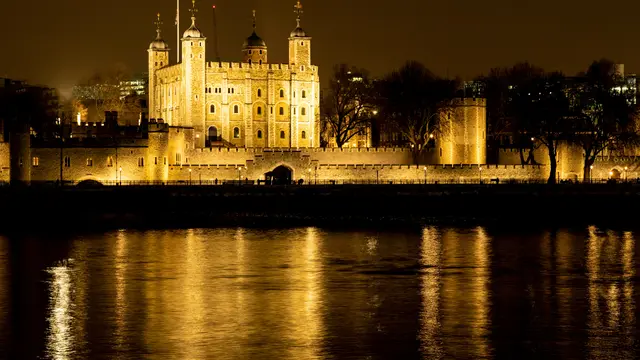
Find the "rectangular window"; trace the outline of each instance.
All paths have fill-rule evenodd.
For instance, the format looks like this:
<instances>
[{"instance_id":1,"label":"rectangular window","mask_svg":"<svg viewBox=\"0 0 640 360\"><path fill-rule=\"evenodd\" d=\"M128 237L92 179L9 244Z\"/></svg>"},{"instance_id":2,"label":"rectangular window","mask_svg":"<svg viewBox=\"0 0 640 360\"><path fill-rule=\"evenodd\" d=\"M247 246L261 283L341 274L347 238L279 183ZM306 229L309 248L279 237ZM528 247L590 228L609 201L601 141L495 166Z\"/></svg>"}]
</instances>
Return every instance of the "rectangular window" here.
<instances>
[{"instance_id":1,"label":"rectangular window","mask_svg":"<svg viewBox=\"0 0 640 360\"><path fill-rule=\"evenodd\" d=\"M154 160L154 164L157 165L158 165L158 157L155 157Z\"/></svg>"},{"instance_id":2,"label":"rectangular window","mask_svg":"<svg viewBox=\"0 0 640 360\"><path fill-rule=\"evenodd\" d=\"M140 167L144 167L144 157L143 159L142 157L138 159L138 166Z\"/></svg>"},{"instance_id":3,"label":"rectangular window","mask_svg":"<svg viewBox=\"0 0 640 360\"><path fill-rule=\"evenodd\" d=\"M167 165L167 157L164 157L164 165Z\"/></svg>"},{"instance_id":4,"label":"rectangular window","mask_svg":"<svg viewBox=\"0 0 640 360\"><path fill-rule=\"evenodd\" d=\"M181 164L181 155L180 153L176 153L176 162L177 164Z\"/></svg>"},{"instance_id":5,"label":"rectangular window","mask_svg":"<svg viewBox=\"0 0 640 360\"><path fill-rule=\"evenodd\" d=\"M86 163L87 166L90 167L93 165L93 161L92 158L87 158Z\"/></svg>"},{"instance_id":6,"label":"rectangular window","mask_svg":"<svg viewBox=\"0 0 640 360\"><path fill-rule=\"evenodd\" d=\"M68 156L64 158L64 167L70 167L70 157Z\"/></svg>"},{"instance_id":7,"label":"rectangular window","mask_svg":"<svg viewBox=\"0 0 640 360\"><path fill-rule=\"evenodd\" d=\"M113 157L108 157L107 160L107 167L113 167Z\"/></svg>"},{"instance_id":8,"label":"rectangular window","mask_svg":"<svg viewBox=\"0 0 640 360\"><path fill-rule=\"evenodd\" d=\"M39 166L39 157L33 157L32 160L32 166L36 167Z\"/></svg>"}]
</instances>

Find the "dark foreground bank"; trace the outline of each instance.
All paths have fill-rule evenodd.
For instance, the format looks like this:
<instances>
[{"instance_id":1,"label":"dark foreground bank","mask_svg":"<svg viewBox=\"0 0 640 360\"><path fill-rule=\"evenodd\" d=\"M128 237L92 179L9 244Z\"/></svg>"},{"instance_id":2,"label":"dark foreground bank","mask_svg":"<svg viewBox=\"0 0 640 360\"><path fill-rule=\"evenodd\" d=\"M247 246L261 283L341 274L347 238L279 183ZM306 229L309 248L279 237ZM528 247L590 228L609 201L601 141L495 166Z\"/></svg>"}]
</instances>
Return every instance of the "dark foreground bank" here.
<instances>
[{"instance_id":1,"label":"dark foreground bank","mask_svg":"<svg viewBox=\"0 0 640 360\"><path fill-rule=\"evenodd\" d=\"M482 224L495 223L518 226L546 225L576 225L598 223L634 224L637 220L640 203L640 186L632 184L611 184L505 185L354 185L332 186L239 186L106 187L96 189L66 188L28 188L10 187L0 188L2 229L8 231L26 230L91 229L133 227L148 228L177 227L255 226L326 225L355 225L361 223L416 225L428 223L465 223Z\"/></svg>"}]
</instances>

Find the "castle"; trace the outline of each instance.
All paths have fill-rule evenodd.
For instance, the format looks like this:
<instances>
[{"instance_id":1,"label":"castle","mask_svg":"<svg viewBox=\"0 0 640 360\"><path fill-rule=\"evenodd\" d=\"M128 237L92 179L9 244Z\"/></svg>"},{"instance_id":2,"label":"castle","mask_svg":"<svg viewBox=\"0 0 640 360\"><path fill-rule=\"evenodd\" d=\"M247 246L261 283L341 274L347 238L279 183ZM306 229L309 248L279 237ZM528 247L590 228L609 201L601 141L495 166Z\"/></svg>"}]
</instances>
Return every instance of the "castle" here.
<instances>
[{"instance_id":1,"label":"castle","mask_svg":"<svg viewBox=\"0 0 640 360\"><path fill-rule=\"evenodd\" d=\"M225 144L235 147L250 148L297 147L312 148L319 146L319 105L320 91L318 67L311 64L311 39L301 27L301 4L296 5L297 25L288 38L289 46L289 64L268 64L268 49L266 43L256 33L256 20L254 11L253 33L246 39L242 51L244 60L240 63L218 62L207 62L205 58L206 38L196 26L196 10L194 1L190 27L185 31L181 40L182 50L182 62L170 66L168 45L161 37L159 14L157 36L149 48L149 118L162 119L169 125L193 128L195 148L201 148Z\"/></svg>"},{"instance_id":2,"label":"castle","mask_svg":"<svg viewBox=\"0 0 640 360\"><path fill-rule=\"evenodd\" d=\"M61 141L35 142L26 131L12 133L8 142L0 143L0 180L65 182L76 184L89 180L107 184L134 182L150 183L191 182L223 183L241 179L319 182L335 181L368 182L474 182L496 178L502 180L545 180L550 168L546 165L520 165L514 152L502 151L497 165L487 164L486 101L479 98L460 98L447 118L449 131L436 137L418 158L411 148L319 148L320 96L320 76L318 67L312 65L311 38L301 25L302 6L298 0L296 7L296 26L289 36L289 64L269 64L267 43L256 34L255 12L253 32L246 40L242 49L242 62L207 62L205 58L206 38L197 27L195 4L192 10L191 26L182 34L182 61L171 65L168 44L162 39L159 18L157 23L157 35L148 48L149 86L149 115L142 117L139 124L132 126L119 126L116 114L108 113L104 122L72 123ZM601 160L595 164L594 178L605 178L615 170L630 178L636 176L635 157ZM580 154L568 150L559 155L559 180L579 176Z\"/></svg>"}]
</instances>

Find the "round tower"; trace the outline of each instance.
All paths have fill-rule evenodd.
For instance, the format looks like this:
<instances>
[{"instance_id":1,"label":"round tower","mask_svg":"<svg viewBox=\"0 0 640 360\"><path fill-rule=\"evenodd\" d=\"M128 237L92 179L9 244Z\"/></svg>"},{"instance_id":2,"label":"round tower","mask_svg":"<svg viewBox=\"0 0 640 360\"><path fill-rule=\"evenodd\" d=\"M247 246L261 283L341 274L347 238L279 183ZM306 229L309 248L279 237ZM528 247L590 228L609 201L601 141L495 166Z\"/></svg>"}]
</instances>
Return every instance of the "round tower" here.
<instances>
[{"instance_id":1,"label":"round tower","mask_svg":"<svg viewBox=\"0 0 640 360\"><path fill-rule=\"evenodd\" d=\"M301 27L301 18L303 11L301 2L297 0L297 3L294 7L294 11L297 15L297 27L290 33L289 42L289 63L290 65L299 67L299 71L304 71L305 68L311 66L311 39Z\"/></svg>"},{"instance_id":2,"label":"round tower","mask_svg":"<svg viewBox=\"0 0 640 360\"><path fill-rule=\"evenodd\" d=\"M182 115L183 123L180 125L194 128L195 144L196 148L203 148L205 143L205 54L206 38L196 26L196 16L197 10L195 6L195 0L192 0L192 25L184 32L182 40L182 70L183 78L182 82L184 97L184 106L182 110Z\"/></svg>"},{"instance_id":3,"label":"round tower","mask_svg":"<svg viewBox=\"0 0 640 360\"><path fill-rule=\"evenodd\" d=\"M251 35L245 41L243 45L243 62L251 64L267 64L267 47L265 41L256 34L256 12L254 9L253 14L253 31Z\"/></svg>"},{"instance_id":4,"label":"round tower","mask_svg":"<svg viewBox=\"0 0 640 360\"><path fill-rule=\"evenodd\" d=\"M149 118L156 118L161 117L160 101L159 100L160 92L155 89L157 82L157 78L156 76L157 70L169 65L169 45L161 38L161 25L163 24L158 13L156 22L155 23L157 28L156 31L157 35L155 40L150 45L148 50L149 56L148 68L149 72L149 93L148 98Z\"/></svg>"}]
</instances>

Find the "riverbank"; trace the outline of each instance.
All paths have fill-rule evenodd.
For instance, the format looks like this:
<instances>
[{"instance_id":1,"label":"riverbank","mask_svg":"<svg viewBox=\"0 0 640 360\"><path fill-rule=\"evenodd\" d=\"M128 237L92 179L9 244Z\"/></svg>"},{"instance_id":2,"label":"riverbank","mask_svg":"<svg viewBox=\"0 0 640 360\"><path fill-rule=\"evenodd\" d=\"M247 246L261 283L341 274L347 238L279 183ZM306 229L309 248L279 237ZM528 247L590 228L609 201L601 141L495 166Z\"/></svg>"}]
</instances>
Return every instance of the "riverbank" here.
<instances>
[{"instance_id":1,"label":"riverbank","mask_svg":"<svg viewBox=\"0 0 640 360\"><path fill-rule=\"evenodd\" d=\"M609 222L632 224L637 220L637 209L640 204L640 184L564 184L552 186L539 184L461 185L444 185L352 185L330 186L190 186L105 187L93 189L69 188L0 188L0 200L5 206L0 207L1 231L72 229L198 227L241 226L303 226L371 224L405 226L447 223L525 225L567 225Z\"/></svg>"}]
</instances>

